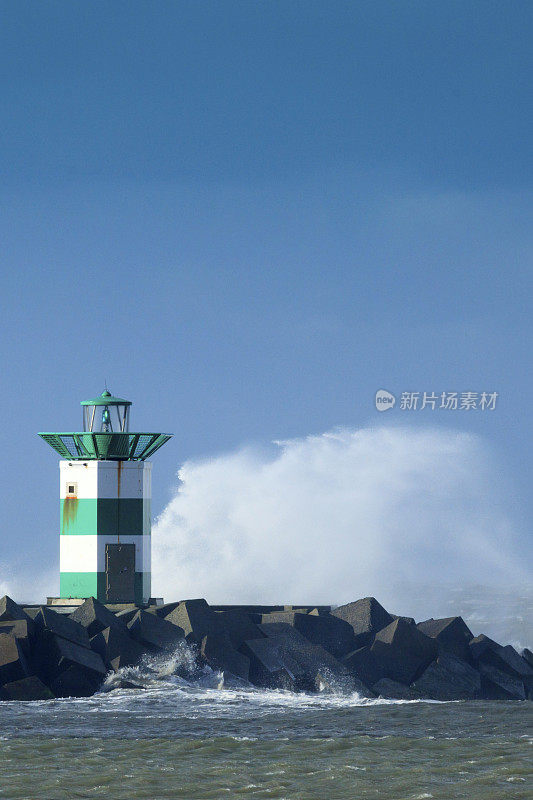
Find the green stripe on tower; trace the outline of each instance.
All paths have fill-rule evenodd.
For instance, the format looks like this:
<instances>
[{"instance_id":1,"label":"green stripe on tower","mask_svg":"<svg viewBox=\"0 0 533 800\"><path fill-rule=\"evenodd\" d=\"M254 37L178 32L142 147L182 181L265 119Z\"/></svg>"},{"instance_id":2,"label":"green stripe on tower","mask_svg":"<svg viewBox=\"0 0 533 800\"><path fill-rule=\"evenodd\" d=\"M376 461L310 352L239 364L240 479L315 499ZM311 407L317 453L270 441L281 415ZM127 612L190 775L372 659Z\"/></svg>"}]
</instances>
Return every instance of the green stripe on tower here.
<instances>
[{"instance_id":1,"label":"green stripe on tower","mask_svg":"<svg viewBox=\"0 0 533 800\"><path fill-rule=\"evenodd\" d=\"M98 577L103 574L104 578L103 589L105 595L105 573L91 572L93 573L77 572L79 573L70 572L68 573L60 573L60 597L65 598L73 597L76 598L92 596L101 599L99 595Z\"/></svg>"},{"instance_id":2,"label":"green stripe on tower","mask_svg":"<svg viewBox=\"0 0 533 800\"><path fill-rule=\"evenodd\" d=\"M110 535L121 534L126 535L149 534L151 529L151 500L122 498L118 499L88 499L66 498L60 501L60 534L65 535Z\"/></svg>"}]
</instances>

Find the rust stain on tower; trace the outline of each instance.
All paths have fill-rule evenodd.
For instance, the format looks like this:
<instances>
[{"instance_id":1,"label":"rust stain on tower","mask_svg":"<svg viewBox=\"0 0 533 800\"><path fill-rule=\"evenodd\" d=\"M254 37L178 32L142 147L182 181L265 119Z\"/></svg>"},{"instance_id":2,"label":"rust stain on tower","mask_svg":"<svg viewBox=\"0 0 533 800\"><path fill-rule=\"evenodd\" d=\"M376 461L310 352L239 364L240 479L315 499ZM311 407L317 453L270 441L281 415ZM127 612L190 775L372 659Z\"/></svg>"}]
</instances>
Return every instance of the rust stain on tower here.
<instances>
[{"instance_id":1,"label":"rust stain on tower","mask_svg":"<svg viewBox=\"0 0 533 800\"><path fill-rule=\"evenodd\" d=\"M69 527L76 519L78 508L78 498L74 496L66 496L63 502L62 531L62 533L65 533L65 527Z\"/></svg>"}]
</instances>

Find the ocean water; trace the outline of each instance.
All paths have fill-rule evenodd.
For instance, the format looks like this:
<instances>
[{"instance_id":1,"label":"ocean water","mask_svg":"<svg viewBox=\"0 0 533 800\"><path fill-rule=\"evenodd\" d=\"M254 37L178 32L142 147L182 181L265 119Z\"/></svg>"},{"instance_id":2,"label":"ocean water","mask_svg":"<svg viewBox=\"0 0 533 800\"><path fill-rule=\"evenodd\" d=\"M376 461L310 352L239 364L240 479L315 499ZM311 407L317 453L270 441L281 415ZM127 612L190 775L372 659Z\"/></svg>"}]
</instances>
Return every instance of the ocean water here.
<instances>
[{"instance_id":1,"label":"ocean water","mask_svg":"<svg viewBox=\"0 0 533 800\"><path fill-rule=\"evenodd\" d=\"M182 672L192 654L181 648L172 657L147 659L140 667L121 671L120 677L136 681L142 689L116 689L118 676L111 676L102 692L88 699L65 699L42 702L0 702L0 797L15 800L94 798L134 800L233 798L271 798L293 800L334 800L371 798L407 800L467 798L471 800L530 800L533 795L533 702L410 702L361 699L357 694L298 694L224 685L222 676L208 669L188 680L175 674L177 665Z\"/></svg>"}]
</instances>

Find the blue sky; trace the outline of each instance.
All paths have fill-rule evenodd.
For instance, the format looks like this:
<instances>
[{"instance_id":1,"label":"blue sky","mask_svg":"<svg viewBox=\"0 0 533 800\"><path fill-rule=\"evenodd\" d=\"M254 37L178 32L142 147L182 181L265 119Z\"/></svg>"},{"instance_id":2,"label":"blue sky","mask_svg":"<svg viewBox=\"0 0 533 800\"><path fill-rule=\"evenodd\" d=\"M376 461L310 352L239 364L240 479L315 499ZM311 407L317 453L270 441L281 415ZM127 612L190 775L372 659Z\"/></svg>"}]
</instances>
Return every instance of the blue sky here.
<instances>
[{"instance_id":1,"label":"blue sky","mask_svg":"<svg viewBox=\"0 0 533 800\"><path fill-rule=\"evenodd\" d=\"M495 451L527 554L531 515L531 379L532 197L531 103L533 10L530 2L158 2L19 2L0 10L0 170L2 289L3 561L52 564L57 557L57 459L35 432L79 428L79 401L108 387L134 401L132 427L173 432L175 437L154 459L154 511L159 513L170 498L181 462L269 440L377 423L442 426L481 434ZM375 412L372 396L378 390L499 391L495 412Z\"/></svg>"}]
</instances>

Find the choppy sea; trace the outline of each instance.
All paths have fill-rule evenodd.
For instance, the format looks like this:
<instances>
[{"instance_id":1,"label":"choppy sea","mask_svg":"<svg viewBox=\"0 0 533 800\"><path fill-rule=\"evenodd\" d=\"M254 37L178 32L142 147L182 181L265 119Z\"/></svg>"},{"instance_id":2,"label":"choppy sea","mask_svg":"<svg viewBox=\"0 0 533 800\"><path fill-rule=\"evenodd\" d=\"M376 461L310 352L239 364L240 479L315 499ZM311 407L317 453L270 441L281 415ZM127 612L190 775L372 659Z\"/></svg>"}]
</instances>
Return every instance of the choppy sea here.
<instances>
[{"instance_id":1,"label":"choppy sea","mask_svg":"<svg viewBox=\"0 0 533 800\"><path fill-rule=\"evenodd\" d=\"M193 656L187 648L179 648L171 657L147 658L140 667L127 669L109 679L104 691L88 699L65 699L41 702L0 702L0 797L15 800L72 800L76 798L106 798L112 800L271 798L278 800L420 800L432 798L443 800L531 800L533 796L533 702L438 702L369 700L355 694L329 693L310 695L223 685L222 675L208 669L188 681L174 672ZM528 593L512 611L500 616L500 627L500 641L531 640L531 597ZM497 618L492 607L480 610L482 617L475 633ZM113 688L122 677L143 687L135 689Z\"/></svg>"},{"instance_id":2,"label":"choppy sea","mask_svg":"<svg viewBox=\"0 0 533 800\"><path fill-rule=\"evenodd\" d=\"M306 800L377 798L400 800L467 798L471 800L529 800L533 795L533 702L410 702L361 699L357 694L299 694L222 686L222 676L208 670L192 684L172 674L175 658L148 660L142 667L124 671L126 676L139 682L143 689L115 689L89 698L0 704L0 797L12 800L71 800L75 798L109 798L113 800L157 800L161 798L214 799L231 797Z\"/></svg>"}]
</instances>

